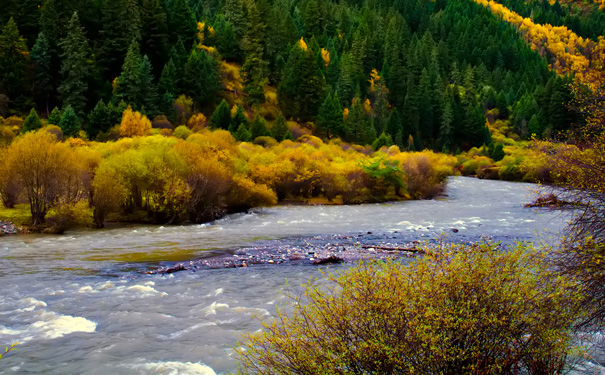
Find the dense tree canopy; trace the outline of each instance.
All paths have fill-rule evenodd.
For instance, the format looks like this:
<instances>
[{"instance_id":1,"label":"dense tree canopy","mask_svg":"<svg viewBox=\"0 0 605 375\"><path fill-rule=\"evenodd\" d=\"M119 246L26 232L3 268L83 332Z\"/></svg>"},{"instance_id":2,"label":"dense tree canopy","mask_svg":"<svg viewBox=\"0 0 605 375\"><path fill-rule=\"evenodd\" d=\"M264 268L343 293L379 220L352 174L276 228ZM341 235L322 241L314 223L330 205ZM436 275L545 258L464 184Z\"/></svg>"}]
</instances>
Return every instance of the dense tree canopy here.
<instances>
[{"instance_id":1,"label":"dense tree canopy","mask_svg":"<svg viewBox=\"0 0 605 375\"><path fill-rule=\"evenodd\" d=\"M201 112L209 119L224 98L229 106L244 105L249 111L262 113L270 129L280 110L288 120L317 122L314 129L317 135L370 144L384 132L399 147L453 151L492 143L481 116L498 108L498 119L511 121L520 137L550 136L566 128L574 118L563 104L569 97L568 78L553 74L548 67L561 74L584 74L567 68L599 54L605 42L595 39L602 22L600 12L579 12L567 5L535 1L524 5L504 3L524 15L531 10L535 16L533 22L494 2L458 0L429 2L417 0L379 1L236 1L199 3L183 0L126 0L62 3L60 8L55 0L43 0L39 8L11 1L0 19L0 116L25 115L34 107L43 120L53 108L72 108L89 137L111 136L110 129L120 123L120 116L105 114L115 108L129 106L152 119L161 114L174 127L187 123L182 111ZM569 29L594 40L582 39L571 31L553 43L529 46L520 36L530 41L562 33L545 22L570 24ZM192 108L184 108L177 99L183 94L192 99ZM521 17L519 33L499 18L509 21ZM540 54L544 45L550 51L546 61ZM577 45L577 53L564 51ZM236 122L230 129L236 132L240 124Z\"/></svg>"}]
</instances>

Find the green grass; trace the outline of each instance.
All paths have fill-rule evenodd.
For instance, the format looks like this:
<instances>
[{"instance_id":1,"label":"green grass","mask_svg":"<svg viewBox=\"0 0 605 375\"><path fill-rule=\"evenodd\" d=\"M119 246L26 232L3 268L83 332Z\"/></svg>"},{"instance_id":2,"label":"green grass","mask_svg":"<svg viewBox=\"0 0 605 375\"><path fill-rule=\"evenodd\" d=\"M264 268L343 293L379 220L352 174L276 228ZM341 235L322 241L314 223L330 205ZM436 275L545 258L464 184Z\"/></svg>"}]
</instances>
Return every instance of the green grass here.
<instances>
[{"instance_id":1,"label":"green grass","mask_svg":"<svg viewBox=\"0 0 605 375\"><path fill-rule=\"evenodd\" d=\"M31 215L30 208L29 204L17 204L15 208L11 209L5 208L3 204L0 204L0 220L8 221L18 226L25 224L31 224Z\"/></svg>"}]
</instances>

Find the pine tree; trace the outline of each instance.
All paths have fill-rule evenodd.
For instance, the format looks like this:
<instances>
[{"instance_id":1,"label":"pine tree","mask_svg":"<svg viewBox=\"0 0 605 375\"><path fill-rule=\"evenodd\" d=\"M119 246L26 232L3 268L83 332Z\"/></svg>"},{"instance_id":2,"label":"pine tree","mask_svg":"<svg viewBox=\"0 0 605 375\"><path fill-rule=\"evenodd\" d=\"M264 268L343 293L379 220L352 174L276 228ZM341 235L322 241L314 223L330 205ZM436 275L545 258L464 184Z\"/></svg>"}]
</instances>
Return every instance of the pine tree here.
<instances>
[{"instance_id":1,"label":"pine tree","mask_svg":"<svg viewBox=\"0 0 605 375\"><path fill-rule=\"evenodd\" d=\"M134 36L129 32L130 30L126 0L106 0L102 9L102 27L99 33L100 37L98 50L99 60L99 66L102 67L105 78L111 80L120 74L121 65Z\"/></svg>"},{"instance_id":2,"label":"pine tree","mask_svg":"<svg viewBox=\"0 0 605 375\"><path fill-rule=\"evenodd\" d=\"M240 124L244 124L248 129L249 125L249 121L244 111L244 109L241 104L238 104L236 111L236 113L234 114L229 127L229 131L233 133L235 133L239 127Z\"/></svg>"},{"instance_id":3,"label":"pine tree","mask_svg":"<svg viewBox=\"0 0 605 375\"><path fill-rule=\"evenodd\" d=\"M439 131L439 143L442 152L449 153L454 145L454 131L452 126L453 120L453 116L452 109L450 101L446 101L446 103L443 112L442 119Z\"/></svg>"},{"instance_id":4,"label":"pine tree","mask_svg":"<svg viewBox=\"0 0 605 375\"><path fill-rule=\"evenodd\" d=\"M87 133L90 139L94 139L100 132L107 132L111 128L112 124L110 117L109 110L103 100L99 100L94 109L88 114Z\"/></svg>"},{"instance_id":5,"label":"pine tree","mask_svg":"<svg viewBox=\"0 0 605 375\"><path fill-rule=\"evenodd\" d=\"M252 141L252 135L245 124L241 123L234 134L235 139L241 142L248 142Z\"/></svg>"},{"instance_id":6,"label":"pine tree","mask_svg":"<svg viewBox=\"0 0 605 375\"><path fill-rule=\"evenodd\" d=\"M142 97L142 105L145 109L145 111L151 118L155 117L158 113L159 97L157 88L155 84L152 70L153 70L151 63L148 57L145 55L142 60L139 69Z\"/></svg>"},{"instance_id":7,"label":"pine tree","mask_svg":"<svg viewBox=\"0 0 605 375\"><path fill-rule=\"evenodd\" d=\"M423 69L420 78L419 87L418 89L420 93L419 120L419 134L424 144L431 144L434 131L434 115L432 103L432 91L429 74L427 70Z\"/></svg>"},{"instance_id":8,"label":"pine tree","mask_svg":"<svg viewBox=\"0 0 605 375\"><path fill-rule=\"evenodd\" d=\"M138 42L133 39L130 45L122 68L122 72L118 78L116 87L114 91L114 95L117 101L123 100L128 104L133 105L135 109L140 109L142 105L144 93L142 90L142 80L141 69L142 59L140 55Z\"/></svg>"},{"instance_id":9,"label":"pine tree","mask_svg":"<svg viewBox=\"0 0 605 375\"><path fill-rule=\"evenodd\" d=\"M292 139L293 137L290 130L288 126L285 118L281 112L280 112L272 128L271 132L276 140L281 142L286 139Z\"/></svg>"},{"instance_id":10,"label":"pine tree","mask_svg":"<svg viewBox=\"0 0 605 375\"><path fill-rule=\"evenodd\" d=\"M41 128L42 124L40 119L37 113L34 108L32 108L29 114L26 118L24 122L21 131L22 135L23 134L30 131L35 131Z\"/></svg>"},{"instance_id":11,"label":"pine tree","mask_svg":"<svg viewBox=\"0 0 605 375\"><path fill-rule=\"evenodd\" d=\"M378 150L384 146L388 147L394 144L391 136L386 134L385 132L382 132L380 136L372 143L372 146L374 150Z\"/></svg>"},{"instance_id":12,"label":"pine tree","mask_svg":"<svg viewBox=\"0 0 605 375\"><path fill-rule=\"evenodd\" d=\"M271 136L271 132L267 129L267 125L265 119L258 115L253 119L253 120L250 125L250 131L252 140L256 139L257 137L270 136Z\"/></svg>"},{"instance_id":13,"label":"pine tree","mask_svg":"<svg viewBox=\"0 0 605 375\"><path fill-rule=\"evenodd\" d=\"M176 73L179 78L183 77L185 65L186 65L189 55L186 50L182 41L180 39L172 46L169 57L172 59L176 69Z\"/></svg>"},{"instance_id":14,"label":"pine tree","mask_svg":"<svg viewBox=\"0 0 605 375\"><path fill-rule=\"evenodd\" d=\"M70 137L77 136L80 130L80 122L73 108L69 104L64 108L59 125L62 130L64 135Z\"/></svg>"},{"instance_id":15,"label":"pine tree","mask_svg":"<svg viewBox=\"0 0 605 375\"><path fill-rule=\"evenodd\" d=\"M292 49L285 68L282 80L278 88L278 98L283 111L286 115L298 117L305 120L311 119L316 115L324 95L325 81L316 66L315 55L302 38Z\"/></svg>"},{"instance_id":16,"label":"pine tree","mask_svg":"<svg viewBox=\"0 0 605 375\"><path fill-rule=\"evenodd\" d=\"M31 59L33 63L34 71L34 91L38 96L46 108L47 116L49 113L49 101L51 96L54 92L53 82L52 59L52 53L49 41L43 32L41 31L31 52Z\"/></svg>"},{"instance_id":17,"label":"pine tree","mask_svg":"<svg viewBox=\"0 0 605 375\"><path fill-rule=\"evenodd\" d=\"M141 51L143 55L149 56L152 66L156 68L155 72L156 76L161 72L158 70L164 66L166 56L169 51L169 39L166 13L162 5L160 0L142 0L140 9L142 41L141 44Z\"/></svg>"},{"instance_id":18,"label":"pine tree","mask_svg":"<svg viewBox=\"0 0 605 375\"><path fill-rule=\"evenodd\" d=\"M386 128L387 134L391 136L395 144L402 148L403 148L403 129L400 116L397 108L395 108L390 114L387 121Z\"/></svg>"},{"instance_id":19,"label":"pine tree","mask_svg":"<svg viewBox=\"0 0 605 375\"><path fill-rule=\"evenodd\" d=\"M359 96L356 96L351 107L347 121L348 125L351 130L351 134L350 141L360 144L372 144L376 138L376 133L364 110L363 102Z\"/></svg>"},{"instance_id":20,"label":"pine tree","mask_svg":"<svg viewBox=\"0 0 605 375\"><path fill-rule=\"evenodd\" d=\"M24 39L20 34L14 19L11 17L2 30L0 37L0 93L5 93L14 100L25 91L26 76L26 72L28 61L28 50Z\"/></svg>"},{"instance_id":21,"label":"pine tree","mask_svg":"<svg viewBox=\"0 0 605 375\"><path fill-rule=\"evenodd\" d=\"M62 115L60 110L56 107L55 107L50 114L47 119L47 124L58 125L59 125Z\"/></svg>"},{"instance_id":22,"label":"pine tree","mask_svg":"<svg viewBox=\"0 0 605 375\"><path fill-rule=\"evenodd\" d=\"M88 81L90 74L90 70L88 64L90 53L88 42L81 26L77 12L74 12L67 28L67 35L60 43L63 52L61 53L62 61L61 72L63 79L58 91L63 95L63 102L65 107L71 107L78 117L83 118L87 99Z\"/></svg>"},{"instance_id":23,"label":"pine tree","mask_svg":"<svg viewBox=\"0 0 605 375\"><path fill-rule=\"evenodd\" d=\"M344 131L343 124L343 112L338 95L330 93L327 96L319 110L316 121L320 132L325 133L327 138L331 138L333 136L338 136L345 139L347 136Z\"/></svg>"},{"instance_id":24,"label":"pine tree","mask_svg":"<svg viewBox=\"0 0 605 375\"><path fill-rule=\"evenodd\" d=\"M214 59L209 54L204 51L199 51L192 49L184 69L183 82L187 94L193 98L197 105L207 104L213 102L220 87L218 74Z\"/></svg>"},{"instance_id":25,"label":"pine tree","mask_svg":"<svg viewBox=\"0 0 605 375\"><path fill-rule=\"evenodd\" d=\"M264 34L266 26L263 22L257 7L254 2L250 2L248 6L248 25L246 35L243 43L245 54L245 60L241 70L243 76L244 90L248 95L247 102L251 104L256 104L264 102L265 98L264 91L264 86L267 82L268 70L268 63L264 58Z\"/></svg>"},{"instance_id":26,"label":"pine tree","mask_svg":"<svg viewBox=\"0 0 605 375\"><path fill-rule=\"evenodd\" d=\"M178 92L178 88L179 80L174 62L171 57L165 65L160 78L158 85L159 92L163 95L167 93L175 96Z\"/></svg>"},{"instance_id":27,"label":"pine tree","mask_svg":"<svg viewBox=\"0 0 605 375\"><path fill-rule=\"evenodd\" d=\"M242 52L233 26L229 21L227 21L223 15L218 15L214 27L216 32L217 38L216 46L222 57L228 61L241 61Z\"/></svg>"},{"instance_id":28,"label":"pine tree","mask_svg":"<svg viewBox=\"0 0 605 375\"><path fill-rule=\"evenodd\" d=\"M171 34L171 39L175 42L180 39L184 44L189 46L193 43L195 35L197 31L197 24L194 13L191 9L187 0L173 0L171 6L168 7L168 28Z\"/></svg>"},{"instance_id":29,"label":"pine tree","mask_svg":"<svg viewBox=\"0 0 605 375\"><path fill-rule=\"evenodd\" d=\"M216 108L211 117L209 121L210 127L213 129L223 129L228 130L231 123L231 112L229 106L225 100L223 99L219 105Z\"/></svg>"}]
</instances>

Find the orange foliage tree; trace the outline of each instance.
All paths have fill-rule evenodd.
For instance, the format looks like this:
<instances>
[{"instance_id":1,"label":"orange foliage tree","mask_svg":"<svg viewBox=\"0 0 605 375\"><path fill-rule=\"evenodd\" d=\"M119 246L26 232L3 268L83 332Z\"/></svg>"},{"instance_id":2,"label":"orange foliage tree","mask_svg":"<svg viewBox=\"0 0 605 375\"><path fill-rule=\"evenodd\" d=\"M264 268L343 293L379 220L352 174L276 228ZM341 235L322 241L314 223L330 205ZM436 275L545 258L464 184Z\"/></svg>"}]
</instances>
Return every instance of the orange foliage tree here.
<instances>
[{"instance_id":1,"label":"orange foliage tree","mask_svg":"<svg viewBox=\"0 0 605 375\"><path fill-rule=\"evenodd\" d=\"M133 111L131 106L129 106L124 112L122 116L122 120L120 126L120 135L124 137L129 137L142 136L148 134L151 130L151 123L147 116L143 115L137 111Z\"/></svg>"}]
</instances>

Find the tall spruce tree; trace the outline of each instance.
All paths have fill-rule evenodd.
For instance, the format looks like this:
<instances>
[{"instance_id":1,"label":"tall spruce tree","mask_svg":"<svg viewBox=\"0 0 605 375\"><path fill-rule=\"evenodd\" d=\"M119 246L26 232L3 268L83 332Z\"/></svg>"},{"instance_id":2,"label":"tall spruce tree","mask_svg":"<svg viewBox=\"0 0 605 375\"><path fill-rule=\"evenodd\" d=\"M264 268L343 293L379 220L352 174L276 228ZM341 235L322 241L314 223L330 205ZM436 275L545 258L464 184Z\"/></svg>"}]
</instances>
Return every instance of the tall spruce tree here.
<instances>
[{"instance_id":1,"label":"tall spruce tree","mask_svg":"<svg viewBox=\"0 0 605 375\"><path fill-rule=\"evenodd\" d=\"M209 124L211 128L216 129L222 129L226 130L229 129L231 122L231 112L229 106L225 100L223 99L219 105L216 108L213 114L209 120Z\"/></svg>"},{"instance_id":2,"label":"tall spruce tree","mask_svg":"<svg viewBox=\"0 0 605 375\"><path fill-rule=\"evenodd\" d=\"M216 64L212 56L204 51L199 51L192 49L184 69L183 80L183 84L185 87L185 92L192 97L198 106L210 104L216 99L216 94L220 88L220 84Z\"/></svg>"},{"instance_id":3,"label":"tall spruce tree","mask_svg":"<svg viewBox=\"0 0 605 375\"><path fill-rule=\"evenodd\" d=\"M248 94L246 101L251 104L256 104L264 102L265 98L264 91L264 86L268 81L268 63L264 57L264 35L266 26L261 17L259 10L254 2L249 2L247 7L248 13L248 24L246 34L243 43L245 54L245 60L241 70L243 76L244 90Z\"/></svg>"},{"instance_id":4,"label":"tall spruce tree","mask_svg":"<svg viewBox=\"0 0 605 375\"><path fill-rule=\"evenodd\" d=\"M80 121L77 115L74 110L70 104L68 104L63 111L60 121L58 125L62 130L64 135L68 137L72 137L77 136L80 130Z\"/></svg>"},{"instance_id":5,"label":"tall spruce tree","mask_svg":"<svg viewBox=\"0 0 605 375\"><path fill-rule=\"evenodd\" d=\"M46 111L47 116L50 114L49 103L51 96L55 93L55 88L53 87L52 52L50 44L48 39L44 33L40 32L30 55L33 64L34 74L34 91L38 99L38 102L42 104Z\"/></svg>"},{"instance_id":6,"label":"tall spruce tree","mask_svg":"<svg viewBox=\"0 0 605 375\"><path fill-rule=\"evenodd\" d=\"M173 0L168 8L168 28L171 34L171 38L174 43L180 39L185 45L189 46L193 43L197 29L197 24L195 16L187 0Z\"/></svg>"},{"instance_id":7,"label":"tall spruce tree","mask_svg":"<svg viewBox=\"0 0 605 375\"><path fill-rule=\"evenodd\" d=\"M88 81L90 74L90 69L88 63L90 52L88 41L80 24L78 13L74 11L67 28L67 35L61 40L60 45L62 49L62 58L61 73L63 77L59 90L63 97L63 103L65 107L71 107L79 118L84 118L87 99Z\"/></svg>"},{"instance_id":8,"label":"tall spruce tree","mask_svg":"<svg viewBox=\"0 0 605 375\"><path fill-rule=\"evenodd\" d=\"M116 86L114 90L115 102L123 101L133 106L136 110L140 110L143 103L143 99L146 94L143 90L141 69L142 59L140 55L138 42L134 39L133 39L130 44L122 69L122 71L116 82Z\"/></svg>"},{"instance_id":9,"label":"tall spruce tree","mask_svg":"<svg viewBox=\"0 0 605 375\"><path fill-rule=\"evenodd\" d=\"M37 113L34 108L32 108L29 114L26 118L24 122L21 131L22 135L23 134L30 131L35 131L41 128L42 124L40 119Z\"/></svg>"},{"instance_id":10,"label":"tall spruce tree","mask_svg":"<svg viewBox=\"0 0 605 375\"><path fill-rule=\"evenodd\" d=\"M25 92L26 78L28 59L28 50L24 39L20 34L17 25L12 16L4 26L0 35L0 93L5 93L13 100Z\"/></svg>"}]
</instances>

